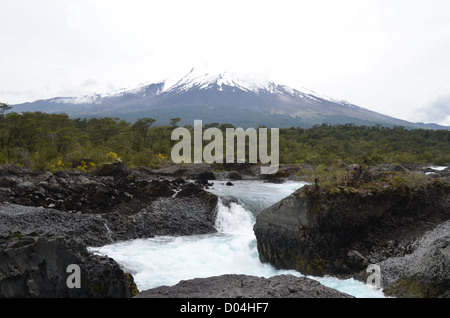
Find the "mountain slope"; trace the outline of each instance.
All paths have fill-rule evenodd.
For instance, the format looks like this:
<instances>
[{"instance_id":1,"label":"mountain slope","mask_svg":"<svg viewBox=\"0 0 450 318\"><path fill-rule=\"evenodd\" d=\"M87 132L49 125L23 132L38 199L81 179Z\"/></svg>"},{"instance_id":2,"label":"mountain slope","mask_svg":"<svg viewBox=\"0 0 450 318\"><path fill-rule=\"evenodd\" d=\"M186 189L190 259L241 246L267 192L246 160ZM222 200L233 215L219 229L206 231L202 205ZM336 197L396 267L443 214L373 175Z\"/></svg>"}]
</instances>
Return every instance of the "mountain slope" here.
<instances>
[{"instance_id":1,"label":"mountain slope","mask_svg":"<svg viewBox=\"0 0 450 318\"><path fill-rule=\"evenodd\" d=\"M183 119L182 124L192 124L194 119L201 119L205 122L232 123L236 126L246 127L264 125L273 127L310 126L323 123L336 124L352 123L358 125L367 125L404 126L410 128L446 128L436 125L432 126L404 121L374 112L343 101L334 100L305 89L298 90L268 81L261 77L237 76L233 72L211 73L194 69L181 78L171 78L155 83L142 85L134 89L122 90L108 94L96 94L80 97L60 97L12 106L15 112L40 111L51 113L66 113L72 117L86 117L113 116L132 121L142 117L153 117L161 124L168 123L171 117L179 117Z\"/></svg>"}]
</instances>

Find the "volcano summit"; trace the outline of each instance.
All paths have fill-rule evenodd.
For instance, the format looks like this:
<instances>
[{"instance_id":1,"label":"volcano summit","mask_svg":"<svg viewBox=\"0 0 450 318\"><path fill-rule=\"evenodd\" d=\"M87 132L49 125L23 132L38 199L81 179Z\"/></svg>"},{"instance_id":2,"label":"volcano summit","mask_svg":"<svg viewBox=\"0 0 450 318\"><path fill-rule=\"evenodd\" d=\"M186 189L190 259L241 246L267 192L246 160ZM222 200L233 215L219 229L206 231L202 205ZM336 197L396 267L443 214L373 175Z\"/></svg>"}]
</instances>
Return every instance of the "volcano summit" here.
<instances>
[{"instance_id":1,"label":"volcano summit","mask_svg":"<svg viewBox=\"0 0 450 318\"><path fill-rule=\"evenodd\" d=\"M51 113L65 113L72 117L116 117L131 121L144 117L156 118L158 124L168 124L171 118L178 117L182 119L181 124L189 124L200 118L206 123L231 123L240 127L255 127L262 125L281 128L295 126L310 127L317 124L347 124L364 125L403 126L409 128L446 128L432 124L412 123L374 112L347 102L330 98L306 89L296 89L270 81L258 76L239 76L233 72L211 72L193 68L189 73L178 78L170 78L154 83L142 84L132 89L123 89L112 93L87 95L79 97L60 97L28 103L13 105L15 112L40 111Z\"/></svg>"}]
</instances>

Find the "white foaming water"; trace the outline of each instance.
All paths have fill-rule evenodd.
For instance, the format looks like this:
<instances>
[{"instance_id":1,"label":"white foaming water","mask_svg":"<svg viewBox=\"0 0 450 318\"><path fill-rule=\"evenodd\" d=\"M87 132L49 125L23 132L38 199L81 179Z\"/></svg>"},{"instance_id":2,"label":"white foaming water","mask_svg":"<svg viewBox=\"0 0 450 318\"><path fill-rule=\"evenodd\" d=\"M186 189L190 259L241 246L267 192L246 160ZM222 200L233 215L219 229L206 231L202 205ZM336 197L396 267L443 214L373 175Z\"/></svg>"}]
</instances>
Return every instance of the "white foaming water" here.
<instances>
[{"instance_id":1,"label":"white foaming water","mask_svg":"<svg viewBox=\"0 0 450 318\"><path fill-rule=\"evenodd\" d=\"M159 237L147 239L141 239L117 243L98 248L89 248L92 252L113 258L128 272L132 273L139 290L144 290L164 285L171 286L182 280L230 274L244 274L262 277L270 277L283 274L302 275L294 270L277 270L270 265L261 263L259 260L253 228L257 213L292 193L305 184L297 182L289 182L282 184L263 183L258 181L233 181L234 186L230 187L218 181L210 191L220 196L233 198L238 201L225 205L219 199L218 212L216 226L218 233L213 234L179 237ZM341 280L331 277L310 277L327 286L358 297L383 297L382 292L372 287L352 279L348 280Z\"/></svg>"},{"instance_id":2,"label":"white foaming water","mask_svg":"<svg viewBox=\"0 0 450 318\"><path fill-rule=\"evenodd\" d=\"M442 171L448 168L447 166L428 166L430 167L426 167L437 171Z\"/></svg>"}]
</instances>

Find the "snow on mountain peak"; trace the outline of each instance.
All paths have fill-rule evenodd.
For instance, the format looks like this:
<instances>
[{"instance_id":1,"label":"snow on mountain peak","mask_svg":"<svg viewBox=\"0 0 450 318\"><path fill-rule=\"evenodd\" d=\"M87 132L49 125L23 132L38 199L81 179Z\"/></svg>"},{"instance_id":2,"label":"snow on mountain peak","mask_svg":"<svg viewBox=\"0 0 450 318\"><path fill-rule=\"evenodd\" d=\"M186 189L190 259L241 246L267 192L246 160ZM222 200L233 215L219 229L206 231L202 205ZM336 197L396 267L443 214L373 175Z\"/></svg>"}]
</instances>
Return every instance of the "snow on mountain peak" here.
<instances>
[{"instance_id":1,"label":"snow on mountain peak","mask_svg":"<svg viewBox=\"0 0 450 318\"><path fill-rule=\"evenodd\" d=\"M202 89L206 89L216 85L220 91L223 89L223 85L239 88L243 90L256 92L260 89L266 89L274 84L265 79L261 76L254 75L249 77L247 74L240 74L234 71L224 71L204 70L196 68L192 68L191 71L180 79L173 78L169 78L164 81L164 87L163 91L166 92L177 90L185 91L195 87Z\"/></svg>"},{"instance_id":2,"label":"snow on mountain peak","mask_svg":"<svg viewBox=\"0 0 450 318\"><path fill-rule=\"evenodd\" d=\"M153 93L157 95L169 93L185 92L193 88L203 90L213 89L223 91L225 87L231 87L243 91L261 94L275 94L280 96L280 98L307 98L311 100L317 100L317 98L330 101L341 104L349 104L342 101L338 101L305 88L298 90L285 85L277 84L269 80L264 76L253 72L247 73L231 70L224 70L220 68L206 68L193 68L186 74L173 76L156 83L142 83L134 88L124 88L111 93L95 94L78 97L59 98L54 100L53 103L76 104L100 104L106 99L118 97L130 94L145 97L147 88L157 84L157 90Z\"/></svg>"},{"instance_id":3,"label":"snow on mountain peak","mask_svg":"<svg viewBox=\"0 0 450 318\"><path fill-rule=\"evenodd\" d=\"M324 95L315 92L306 88L301 88L301 90L294 89L288 86L277 84L269 80L265 76L255 73L246 73L233 70L224 70L220 68L209 68L197 67L190 70L187 74L170 77L161 82L165 85L159 93L172 92L177 92L188 91L189 89L196 88L203 90L213 88L223 92L223 86L234 87L244 91L258 93L263 92L273 94L287 95L299 98L308 98L314 100L318 98L336 103L342 104L346 102L336 100Z\"/></svg>"}]
</instances>

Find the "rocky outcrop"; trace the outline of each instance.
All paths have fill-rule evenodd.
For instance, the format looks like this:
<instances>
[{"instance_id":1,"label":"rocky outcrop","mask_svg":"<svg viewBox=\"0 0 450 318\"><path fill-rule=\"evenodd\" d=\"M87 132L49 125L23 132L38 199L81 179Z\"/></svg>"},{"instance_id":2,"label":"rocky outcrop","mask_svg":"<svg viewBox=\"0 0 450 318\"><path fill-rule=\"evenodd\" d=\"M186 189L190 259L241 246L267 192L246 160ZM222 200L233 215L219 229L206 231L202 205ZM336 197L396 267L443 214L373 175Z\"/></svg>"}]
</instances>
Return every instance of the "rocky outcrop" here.
<instances>
[{"instance_id":1,"label":"rocky outcrop","mask_svg":"<svg viewBox=\"0 0 450 318\"><path fill-rule=\"evenodd\" d=\"M16 232L6 235L0 235L0 298L91 298L95 297L104 298L128 298L138 293L136 286L131 275L125 274L116 262L110 258L97 256L88 252L83 244L77 241L62 237L58 237L48 234L35 232L24 234ZM68 266L75 265L79 266L79 276L72 279L70 275L75 272ZM75 283L79 277L79 286L68 285L68 283Z\"/></svg>"},{"instance_id":2,"label":"rocky outcrop","mask_svg":"<svg viewBox=\"0 0 450 318\"><path fill-rule=\"evenodd\" d=\"M165 235L175 236L196 235L212 233L216 233L215 222L217 213L216 206L218 201L217 197L200 189L201 193L199 196L160 198L151 202L148 206L137 213L130 215L122 215L118 213L109 214L103 217L107 230L106 234L112 242L119 241Z\"/></svg>"},{"instance_id":3,"label":"rocky outcrop","mask_svg":"<svg viewBox=\"0 0 450 318\"><path fill-rule=\"evenodd\" d=\"M134 286L128 286L132 281L131 275L125 274L114 260L97 256L87 252L86 246L100 246L118 241L162 235L181 235L202 234L215 232L215 218L217 198L201 189L197 188L197 195L178 198L163 197L150 201L147 207L134 214L122 214L117 212L101 214L90 214L72 213L39 207L30 207L6 203L0 204L0 297L131 297ZM68 275L64 271L70 263L80 265L83 280L81 289L68 289L65 280Z\"/></svg>"},{"instance_id":4,"label":"rocky outcrop","mask_svg":"<svg viewBox=\"0 0 450 318\"><path fill-rule=\"evenodd\" d=\"M163 286L153 289L143 291L136 296L136 298L352 298L352 296L327 287L314 280L304 277L298 277L291 275L284 275L267 278L243 275L224 275L215 277L203 278L199 278L183 281L174 286Z\"/></svg>"},{"instance_id":5,"label":"rocky outcrop","mask_svg":"<svg viewBox=\"0 0 450 318\"><path fill-rule=\"evenodd\" d=\"M446 167L448 168L441 167L443 168L438 169L430 167L426 167L422 168L422 172L423 170L425 174L432 178L438 179L442 179L448 181L446 182L450 182L450 166Z\"/></svg>"},{"instance_id":6,"label":"rocky outcrop","mask_svg":"<svg viewBox=\"0 0 450 318\"><path fill-rule=\"evenodd\" d=\"M147 207L151 202L164 197L172 197L185 187L190 185L182 179L162 179L158 176L152 175L141 170L131 170L119 162L102 166L91 173L81 173L77 171L52 173L48 172L36 174L31 173L27 170L12 166L0 167L0 201L14 204L55 209L71 213L80 212L84 214L102 214L107 213L134 214ZM198 182L196 186L203 187Z\"/></svg>"},{"instance_id":7,"label":"rocky outcrop","mask_svg":"<svg viewBox=\"0 0 450 318\"><path fill-rule=\"evenodd\" d=\"M413 252L402 257L393 257L379 263L381 271L382 286L385 286L384 292L389 296L402 297L450 297L450 221L447 221L426 234L411 245Z\"/></svg>"},{"instance_id":8,"label":"rocky outcrop","mask_svg":"<svg viewBox=\"0 0 450 318\"><path fill-rule=\"evenodd\" d=\"M188 182L180 178L169 180L147 175L139 171L132 171L120 163L114 163L107 167L103 166L91 174L85 173L71 173L59 172L54 174L47 172L35 175L16 167L0 170L0 232L10 230L24 232L39 229L58 234L82 238L86 244L97 246L115 241L149 237L157 235L185 235L215 233L216 206L218 201L216 196L204 190L201 183Z\"/></svg>"},{"instance_id":9,"label":"rocky outcrop","mask_svg":"<svg viewBox=\"0 0 450 318\"><path fill-rule=\"evenodd\" d=\"M88 246L101 246L115 242L141 238L153 237L157 235L191 235L212 233L216 232L215 224L217 197L201 189L203 196L197 196L177 198L159 198L149 202L147 206L138 212L131 214L123 214L118 212L102 214L94 214L69 213L53 209L37 208L5 203L0 205L0 234L14 232L26 233L36 231L42 231L66 237L76 237Z\"/></svg>"},{"instance_id":10,"label":"rocky outcrop","mask_svg":"<svg viewBox=\"0 0 450 318\"><path fill-rule=\"evenodd\" d=\"M98 175L99 176L110 176L117 180L123 179L129 176L132 172L123 162L119 161L115 161L115 162L107 164L104 164L99 167L95 169L94 174Z\"/></svg>"},{"instance_id":11,"label":"rocky outcrop","mask_svg":"<svg viewBox=\"0 0 450 318\"><path fill-rule=\"evenodd\" d=\"M85 244L94 246L107 244L112 242L109 236L105 220L100 216L78 214L78 213L71 214L53 209L49 209L17 205L13 204L4 203L0 205L0 235L8 235L11 233L48 233L49 235L62 236L68 238L77 238Z\"/></svg>"},{"instance_id":12,"label":"rocky outcrop","mask_svg":"<svg viewBox=\"0 0 450 318\"><path fill-rule=\"evenodd\" d=\"M323 188L318 184L304 187L285 199L262 212L258 215L254 229L261 261L270 263L279 268L297 269L300 273L321 276L326 274L345 277L353 276L361 279L361 272L370 264L380 263L391 257L399 257L412 252L412 243L429 231L450 218L450 186L444 182L397 172L364 171L359 168L352 171L345 184L338 184Z\"/></svg>"},{"instance_id":13,"label":"rocky outcrop","mask_svg":"<svg viewBox=\"0 0 450 318\"><path fill-rule=\"evenodd\" d=\"M92 173L64 172L34 174L27 170L11 165L0 166L0 297L130 297L136 292L131 275L125 274L114 260L94 255L87 251L86 246L100 246L119 241L163 235L184 235L203 234L216 232L215 226L218 198L202 188L202 184L187 182L183 179L162 179L145 170L131 170L119 162L103 166ZM66 270L69 264L80 265L82 278L81 288L71 289L66 286L67 275Z\"/></svg>"},{"instance_id":14,"label":"rocky outcrop","mask_svg":"<svg viewBox=\"0 0 450 318\"><path fill-rule=\"evenodd\" d=\"M153 171L155 175L171 177L182 177L187 179L198 180L215 180L216 178L213 168L210 165L202 163L198 163L194 164L187 164L185 165L171 164L167 166Z\"/></svg>"}]
</instances>

